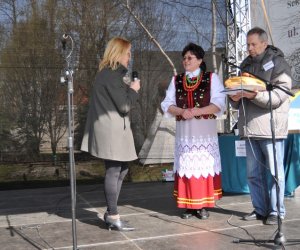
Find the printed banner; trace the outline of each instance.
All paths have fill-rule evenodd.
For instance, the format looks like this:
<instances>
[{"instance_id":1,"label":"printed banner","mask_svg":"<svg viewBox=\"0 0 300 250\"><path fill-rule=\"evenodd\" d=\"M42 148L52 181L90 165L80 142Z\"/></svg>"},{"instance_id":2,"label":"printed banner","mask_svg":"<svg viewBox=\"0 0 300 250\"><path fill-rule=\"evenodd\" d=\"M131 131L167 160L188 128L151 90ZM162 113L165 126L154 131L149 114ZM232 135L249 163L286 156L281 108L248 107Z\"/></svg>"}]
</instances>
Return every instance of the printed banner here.
<instances>
[{"instance_id":1,"label":"printed banner","mask_svg":"<svg viewBox=\"0 0 300 250\"><path fill-rule=\"evenodd\" d=\"M300 87L300 0L265 0L265 5L269 21L271 28L271 35L273 39L274 45L279 48L284 52L286 59L292 68L293 87ZM261 3L261 1L256 0L251 2L251 27L258 26L268 31L266 21ZM271 44L271 39L269 39L269 43Z\"/></svg>"}]
</instances>

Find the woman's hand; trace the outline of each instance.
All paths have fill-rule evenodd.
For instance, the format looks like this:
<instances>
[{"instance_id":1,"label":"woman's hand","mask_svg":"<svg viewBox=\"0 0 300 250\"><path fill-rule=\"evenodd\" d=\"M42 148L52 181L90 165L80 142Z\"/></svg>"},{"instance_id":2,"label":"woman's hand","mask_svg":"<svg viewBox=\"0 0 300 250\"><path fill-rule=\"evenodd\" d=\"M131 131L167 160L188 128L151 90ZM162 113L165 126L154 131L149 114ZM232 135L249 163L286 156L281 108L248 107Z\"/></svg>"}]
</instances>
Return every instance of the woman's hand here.
<instances>
[{"instance_id":1,"label":"woman's hand","mask_svg":"<svg viewBox=\"0 0 300 250\"><path fill-rule=\"evenodd\" d=\"M137 92L139 91L140 87L140 80L138 79L136 80L131 82L130 84L130 88L131 88Z\"/></svg>"},{"instance_id":2,"label":"woman's hand","mask_svg":"<svg viewBox=\"0 0 300 250\"><path fill-rule=\"evenodd\" d=\"M183 109L183 111L181 115L183 118L187 120L190 119L194 118L194 116L191 110L189 109Z\"/></svg>"},{"instance_id":3,"label":"woman's hand","mask_svg":"<svg viewBox=\"0 0 300 250\"><path fill-rule=\"evenodd\" d=\"M215 114L221 111L219 107L212 103L211 102L208 106L200 107L195 107L191 110L194 116L198 116L207 115Z\"/></svg>"},{"instance_id":4,"label":"woman's hand","mask_svg":"<svg viewBox=\"0 0 300 250\"><path fill-rule=\"evenodd\" d=\"M196 107L191 110L194 117L195 116L200 116L204 114L200 111L202 111L201 108L198 108Z\"/></svg>"}]
</instances>

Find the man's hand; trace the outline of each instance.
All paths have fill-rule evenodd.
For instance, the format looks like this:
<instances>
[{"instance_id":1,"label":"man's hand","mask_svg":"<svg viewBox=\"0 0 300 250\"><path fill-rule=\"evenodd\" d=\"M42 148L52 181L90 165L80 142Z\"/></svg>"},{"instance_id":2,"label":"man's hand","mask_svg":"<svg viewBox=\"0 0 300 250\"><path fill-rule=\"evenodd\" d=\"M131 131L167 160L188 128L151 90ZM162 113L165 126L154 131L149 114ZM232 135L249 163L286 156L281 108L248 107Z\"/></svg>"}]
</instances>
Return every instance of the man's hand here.
<instances>
[{"instance_id":1,"label":"man's hand","mask_svg":"<svg viewBox=\"0 0 300 250\"><path fill-rule=\"evenodd\" d=\"M241 98L245 98L250 99L250 100L255 98L257 94L258 91L250 91L252 92L246 91L242 91L237 93L235 94L237 95L230 95L228 96L232 99L231 100L235 101L239 101Z\"/></svg>"},{"instance_id":2,"label":"man's hand","mask_svg":"<svg viewBox=\"0 0 300 250\"><path fill-rule=\"evenodd\" d=\"M239 92L234 95L229 95L229 98L233 101L237 102L238 101L242 98L242 92Z\"/></svg>"},{"instance_id":3,"label":"man's hand","mask_svg":"<svg viewBox=\"0 0 300 250\"><path fill-rule=\"evenodd\" d=\"M256 78L254 76L248 73L244 72L243 71L242 76Z\"/></svg>"}]
</instances>

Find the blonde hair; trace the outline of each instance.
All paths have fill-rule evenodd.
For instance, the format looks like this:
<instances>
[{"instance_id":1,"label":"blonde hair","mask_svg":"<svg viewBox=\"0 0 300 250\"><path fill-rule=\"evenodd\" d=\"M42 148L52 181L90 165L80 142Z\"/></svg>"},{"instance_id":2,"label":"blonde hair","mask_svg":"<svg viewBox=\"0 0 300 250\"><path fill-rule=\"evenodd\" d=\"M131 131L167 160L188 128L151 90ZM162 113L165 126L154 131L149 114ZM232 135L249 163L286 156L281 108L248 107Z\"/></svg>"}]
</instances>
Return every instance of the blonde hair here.
<instances>
[{"instance_id":1,"label":"blonde hair","mask_svg":"<svg viewBox=\"0 0 300 250\"><path fill-rule=\"evenodd\" d=\"M108 43L104 53L103 59L101 61L99 65L99 70L101 70L105 67L109 67L114 70L118 67L120 58L126 51L130 46L131 44L129 41L123 38L119 37L116 37L111 39Z\"/></svg>"}]
</instances>

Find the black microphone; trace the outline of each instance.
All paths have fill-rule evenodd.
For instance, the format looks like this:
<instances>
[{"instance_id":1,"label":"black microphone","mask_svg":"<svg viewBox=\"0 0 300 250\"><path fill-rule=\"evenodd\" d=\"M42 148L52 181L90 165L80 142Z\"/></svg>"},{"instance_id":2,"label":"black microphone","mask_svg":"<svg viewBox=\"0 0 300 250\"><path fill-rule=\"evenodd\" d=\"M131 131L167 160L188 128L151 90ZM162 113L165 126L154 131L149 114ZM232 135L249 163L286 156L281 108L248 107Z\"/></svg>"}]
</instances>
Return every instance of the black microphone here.
<instances>
[{"instance_id":1,"label":"black microphone","mask_svg":"<svg viewBox=\"0 0 300 250\"><path fill-rule=\"evenodd\" d=\"M222 61L225 63L230 63L230 60L234 60L236 59L232 56L228 57L227 58L225 54L221 54Z\"/></svg>"},{"instance_id":2,"label":"black microphone","mask_svg":"<svg viewBox=\"0 0 300 250\"><path fill-rule=\"evenodd\" d=\"M132 81L138 80L138 72L137 71L133 71L132 74Z\"/></svg>"},{"instance_id":3,"label":"black microphone","mask_svg":"<svg viewBox=\"0 0 300 250\"><path fill-rule=\"evenodd\" d=\"M229 62L228 61L228 58L224 55L226 54L221 54L222 61L225 63Z\"/></svg>"},{"instance_id":4,"label":"black microphone","mask_svg":"<svg viewBox=\"0 0 300 250\"><path fill-rule=\"evenodd\" d=\"M66 43L68 36L67 34L63 34L61 41L63 50L67 49L66 48Z\"/></svg>"}]
</instances>

